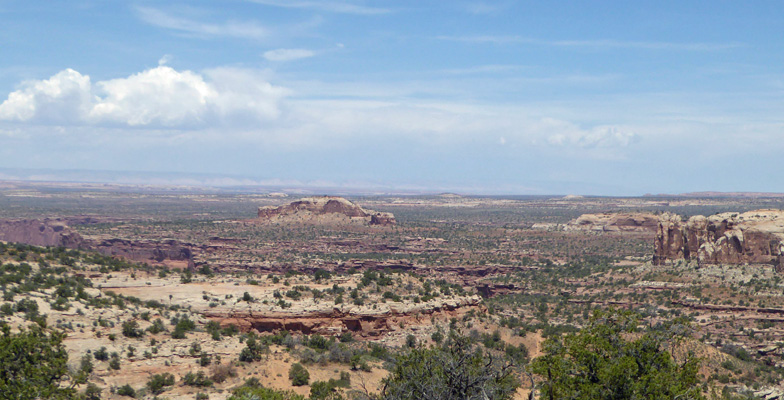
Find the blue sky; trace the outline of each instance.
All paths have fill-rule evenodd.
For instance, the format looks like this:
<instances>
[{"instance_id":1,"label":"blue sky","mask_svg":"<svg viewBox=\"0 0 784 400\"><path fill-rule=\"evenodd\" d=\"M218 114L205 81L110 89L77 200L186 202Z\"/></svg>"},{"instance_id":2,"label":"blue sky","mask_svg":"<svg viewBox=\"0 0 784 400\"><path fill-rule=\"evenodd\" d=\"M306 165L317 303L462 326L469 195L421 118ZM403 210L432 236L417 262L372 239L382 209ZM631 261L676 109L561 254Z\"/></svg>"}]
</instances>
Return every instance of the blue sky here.
<instances>
[{"instance_id":1,"label":"blue sky","mask_svg":"<svg viewBox=\"0 0 784 400\"><path fill-rule=\"evenodd\" d=\"M0 168L137 172L210 174L210 184L267 184L506 194L541 194L562 193L630 195L714 190L784 192L784 45L784 3L776 1L733 2L727 1L362 1L358 0L90 1L57 2L9 0L0 3ZM6 171L0 178L18 177Z\"/></svg>"}]
</instances>

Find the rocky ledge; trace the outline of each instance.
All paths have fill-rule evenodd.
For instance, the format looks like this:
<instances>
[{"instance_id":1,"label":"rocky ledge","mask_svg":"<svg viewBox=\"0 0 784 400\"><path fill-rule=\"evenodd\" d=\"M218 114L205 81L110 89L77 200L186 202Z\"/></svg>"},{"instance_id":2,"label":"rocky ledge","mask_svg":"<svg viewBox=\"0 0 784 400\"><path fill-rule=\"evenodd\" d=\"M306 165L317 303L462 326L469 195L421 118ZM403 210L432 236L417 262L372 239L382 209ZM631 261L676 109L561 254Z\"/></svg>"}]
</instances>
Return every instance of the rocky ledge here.
<instances>
[{"instance_id":1,"label":"rocky ledge","mask_svg":"<svg viewBox=\"0 0 784 400\"><path fill-rule=\"evenodd\" d=\"M451 312L479 305L481 300L478 295L446 299L437 299L418 304L396 303L377 303L375 308L366 306L361 307L344 305L331 307L317 304L300 305L284 311L272 306L255 305L245 308L241 307L226 309L220 307L203 310L203 315L207 318L218 322L223 326L234 325L244 331L255 330L261 332L274 332L285 330L310 334L335 335L345 332L352 332L362 338L377 338L388 332L398 329L400 324L412 319L416 320L436 313Z\"/></svg>"}]
</instances>

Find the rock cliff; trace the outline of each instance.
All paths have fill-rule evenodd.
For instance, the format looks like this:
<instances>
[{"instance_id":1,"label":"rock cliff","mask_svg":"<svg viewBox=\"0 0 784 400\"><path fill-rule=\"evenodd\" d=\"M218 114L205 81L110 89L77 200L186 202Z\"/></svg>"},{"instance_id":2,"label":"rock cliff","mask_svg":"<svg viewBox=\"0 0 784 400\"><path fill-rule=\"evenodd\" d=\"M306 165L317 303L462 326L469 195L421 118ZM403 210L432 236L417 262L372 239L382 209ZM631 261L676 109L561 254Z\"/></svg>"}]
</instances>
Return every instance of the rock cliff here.
<instances>
[{"instance_id":1,"label":"rock cliff","mask_svg":"<svg viewBox=\"0 0 784 400\"><path fill-rule=\"evenodd\" d=\"M568 231L619 232L656 232L659 219L656 215L648 213L600 213L598 214L584 214L565 225L564 229Z\"/></svg>"},{"instance_id":2,"label":"rock cliff","mask_svg":"<svg viewBox=\"0 0 784 400\"><path fill-rule=\"evenodd\" d=\"M39 246L62 246L70 248L79 248L84 245L84 240L78 233L74 231L63 221L56 219L46 219L42 220L10 220L0 221L0 241L23 243L25 244Z\"/></svg>"},{"instance_id":3,"label":"rock cliff","mask_svg":"<svg viewBox=\"0 0 784 400\"><path fill-rule=\"evenodd\" d=\"M85 238L71 228L64 219L44 219L42 220L0 220L0 241L19 243L38 246L60 246L68 248L99 252L105 255L122 257L136 262L159 263L165 260L187 261L189 267L193 267L192 252L189 246L174 240L152 241L134 241L114 238L108 239Z\"/></svg>"},{"instance_id":4,"label":"rock cliff","mask_svg":"<svg viewBox=\"0 0 784 400\"><path fill-rule=\"evenodd\" d=\"M743 213L725 213L708 216L694 216L685 221L678 215L667 213L660 216L654 244L654 264L658 265L677 260L694 260L706 264L741 264L745 263L772 264L784 270L784 210L757 210Z\"/></svg>"},{"instance_id":5,"label":"rock cliff","mask_svg":"<svg viewBox=\"0 0 784 400\"><path fill-rule=\"evenodd\" d=\"M271 206L259 207L258 212L258 218L260 222L283 223L327 224L334 223L360 223L385 226L397 224L393 214L366 210L343 198L330 196L304 198L279 207Z\"/></svg>"}]
</instances>

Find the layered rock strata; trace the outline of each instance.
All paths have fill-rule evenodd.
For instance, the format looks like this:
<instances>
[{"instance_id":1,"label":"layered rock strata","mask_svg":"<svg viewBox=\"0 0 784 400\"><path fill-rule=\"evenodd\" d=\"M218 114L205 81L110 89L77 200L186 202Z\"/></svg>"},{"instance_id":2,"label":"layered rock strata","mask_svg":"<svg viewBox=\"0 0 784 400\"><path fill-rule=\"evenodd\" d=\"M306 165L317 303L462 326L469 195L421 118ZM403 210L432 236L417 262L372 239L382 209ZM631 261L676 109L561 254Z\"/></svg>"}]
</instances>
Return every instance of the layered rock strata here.
<instances>
[{"instance_id":1,"label":"layered rock strata","mask_svg":"<svg viewBox=\"0 0 784 400\"><path fill-rule=\"evenodd\" d=\"M677 260L696 260L700 263L709 264L772 264L784 270L784 210L757 210L743 213L723 213L710 216L694 216L686 220L675 214L667 213L660 216L655 238L653 263L658 265Z\"/></svg>"},{"instance_id":2,"label":"layered rock strata","mask_svg":"<svg viewBox=\"0 0 784 400\"><path fill-rule=\"evenodd\" d=\"M378 225L382 226L395 225L396 221L394 215L390 213L367 210L341 197L324 196L322 197L310 197L301 199L282 206L266 206L258 208L258 220L262 222L281 223L327 224L334 223L363 223L369 225Z\"/></svg>"},{"instance_id":3,"label":"layered rock strata","mask_svg":"<svg viewBox=\"0 0 784 400\"><path fill-rule=\"evenodd\" d=\"M481 299L477 296L464 297L444 300L436 300L426 303L415 305L401 303L381 305L378 309L355 307L320 308L316 307L279 311L243 309L228 310L210 309L204 311L204 317L218 322L223 326L234 325L244 331L255 330L261 332L274 332L285 330L307 334L335 335L344 332L352 332L360 337L369 338L377 338L388 332L398 329L400 323L411 318L415 319L441 312L450 312L479 305Z\"/></svg>"}]
</instances>

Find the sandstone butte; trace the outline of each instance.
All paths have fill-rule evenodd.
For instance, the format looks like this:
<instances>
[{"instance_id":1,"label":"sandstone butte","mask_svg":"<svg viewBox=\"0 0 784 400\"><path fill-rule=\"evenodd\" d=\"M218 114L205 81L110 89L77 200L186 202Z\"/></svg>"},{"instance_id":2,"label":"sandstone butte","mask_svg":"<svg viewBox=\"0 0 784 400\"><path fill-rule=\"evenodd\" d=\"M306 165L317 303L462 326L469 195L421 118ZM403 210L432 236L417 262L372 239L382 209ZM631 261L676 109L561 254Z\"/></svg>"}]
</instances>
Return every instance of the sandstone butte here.
<instances>
[{"instance_id":1,"label":"sandstone butte","mask_svg":"<svg viewBox=\"0 0 784 400\"><path fill-rule=\"evenodd\" d=\"M569 231L617 232L655 232L660 218L656 215L651 213L599 213L597 214L584 214L564 226L564 230Z\"/></svg>"},{"instance_id":2,"label":"sandstone butte","mask_svg":"<svg viewBox=\"0 0 784 400\"><path fill-rule=\"evenodd\" d=\"M702 264L771 264L776 266L778 270L784 270L784 210L756 210L743 213L724 213L708 216L697 215L685 220L680 216L670 213L665 213L660 216L655 238L653 263L659 265L678 260L695 260Z\"/></svg>"},{"instance_id":3,"label":"sandstone butte","mask_svg":"<svg viewBox=\"0 0 784 400\"><path fill-rule=\"evenodd\" d=\"M258 221L265 223L277 223L284 224L291 223L314 224L327 224L358 223L370 225L386 226L395 225L396 221L394 215L390 213L367 210L341 197L328 196L312 197L303 198L282 206L266 206L258 208Z\"/></svg>"}]
</instances>

